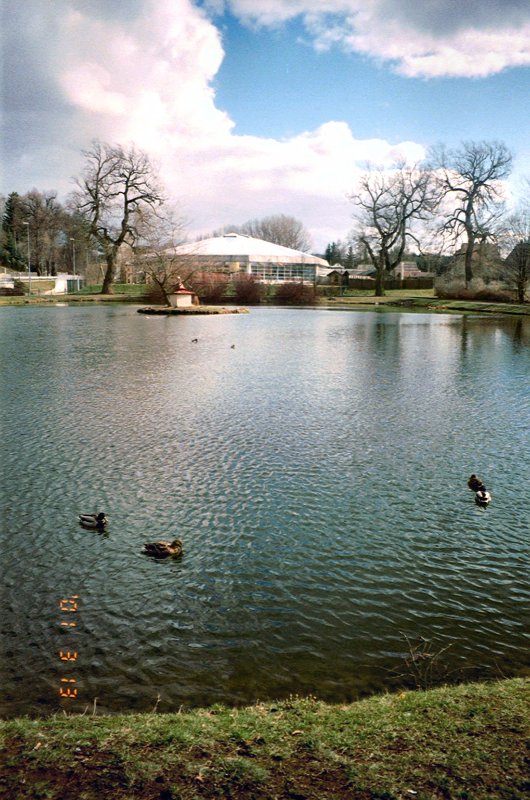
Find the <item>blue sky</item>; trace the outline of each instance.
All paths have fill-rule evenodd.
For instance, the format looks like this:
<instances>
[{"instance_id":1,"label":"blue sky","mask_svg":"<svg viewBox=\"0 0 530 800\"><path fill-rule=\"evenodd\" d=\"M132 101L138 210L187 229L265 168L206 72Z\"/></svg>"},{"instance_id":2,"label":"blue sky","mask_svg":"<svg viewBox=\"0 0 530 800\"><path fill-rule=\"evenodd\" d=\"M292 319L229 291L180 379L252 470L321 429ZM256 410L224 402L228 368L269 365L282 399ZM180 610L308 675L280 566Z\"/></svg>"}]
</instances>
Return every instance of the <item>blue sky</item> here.
<instances>
[{"instance_id":1,"label":"blue sky","mask_svg":"<svg viewBox=\"0 0 530 800\"><path fill-rule=\"evenodd\" d=\"M2 192L55 189L64 200L83 164L81 152L94 139L135 144L148 152L158 167L169 194L188 220L189 235L269 214L284 213L298 217L311 233L315 250L322 250L328 241L346 238L352 225L353 206L348 199L367 161L389 169L398 157L414 162L424 156L429 146L441 142L453 147L463 140L502 139L515 153L515 166L510 185L517 194L530 171L530 3L526 0L385 0L149 0L24 0L5 0L2 6L3 112Z\"/></svg>"},{"instance_id":2,"label":"blue sky","mask_svg":"<svg viewBox=\"0 0 530 800\"><path fill-rule=\"evenodd\" d=\"M337 48L315 53L299 19L277 29L248 29L227 13L220 21L225 56L215 81L217 102L236 122L235 133L262 136L288 137L302 130L313 129L326 120L345 120L357 136L364 138L383 137L395 142L411 139L427 143L442 141L455 146L463 139L501 139L524 152L530 146L530 68L510 69L483 79L454 77L433 79L404 77L369 58Z\"/></svg>"}]
</instances>

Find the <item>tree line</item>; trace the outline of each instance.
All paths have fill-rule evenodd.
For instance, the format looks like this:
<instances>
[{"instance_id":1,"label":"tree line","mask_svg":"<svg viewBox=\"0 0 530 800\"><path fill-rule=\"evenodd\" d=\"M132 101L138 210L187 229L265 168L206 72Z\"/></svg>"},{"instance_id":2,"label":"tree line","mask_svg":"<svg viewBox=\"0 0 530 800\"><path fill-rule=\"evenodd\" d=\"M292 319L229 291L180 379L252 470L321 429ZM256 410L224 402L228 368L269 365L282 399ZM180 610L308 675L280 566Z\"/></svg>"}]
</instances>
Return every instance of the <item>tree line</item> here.
<instances>
[{"instance_id":1,"label":"tree line","mask_svg":"<svg viewBox=\"0 0 530 800\"><path fill-rule=\"evenodd\" d=\"M236 224L226 225L210 233L206 238L225 235L229 233L237 233L266 241L299 251L309 252L311 248L311 238L303 223L292 216L282 213L249 220L241 225Z\"/></svg>"},{"instance_id":2,"label":"tree line","mask_svg":"<svg viewBox=\"0 0 530 800\"><path fill-rule=\"evenodd\" d=\"M530 276L530 203L524 204L508 215L503 196L503 182L510 174L513 157L504 143L495 141L468 141L452 149L441 145L432 149L426 162L412 166L399 162L392 168L366 170L349 198L353 206L354 227L346 244L331 242L324 255L329 263L351 268L362 259L369 262L375 272L374 294L384 294L385 279L412 251L416 260L428 266L434 255L448 263L447 253L461 249L464 285L469 288L476 275L476 249L491 243L501 243L513 256L504 265L504 279L515 288L518 299L523 303ZM127 244L135 259L141 259L145 273L167 290L180 270L175 248L184 241L185 223L172 206L147 154L133 146L110 145L96 140L83 152L84 166L64 207L53 193L44 194L34 190L21 197L12 192L3 206L0 258L4 267L21 271L29 267L40 276L66 270L82 272L94 256L102 263L102 293L110 293L120 251ZM309 251L310 238L302 223L290 216L280 214L253 220L214 232L214 236L229 231L242 233L299 250Z\"/></svg>"},{"instance_id":3,"label":"tree line","mask_svg":"<svg viewBox=\"0 0 530 800\"><path fill-rule=\"evenodd\" d=\"M77 270L83 272L93 244L90 239L88 230L84 219L74 211L69 210L59 203L55 192L44 193L34 189L23 195L13 192L2 201L0 248L0 262L4 268L14 272L28 270L39 275L55 275L59 272L73 272L77 262Z\"/></svg>"},{"instance_id":4,"label":"tree line","mask_svg":"<svg viewBox=\"0 0 530 800\"><path fill-rule=\"evenodd\" d=\"M411 252L415 253L414 259L424 266L437 261L444 269L462 262L463 286L468 289L476 276L477 250L481 255L489 244L498 244L511 255L503 264L498 276L515 289L518 300L523 303L530 278L530 202L525 202L508 215L503 194L503 181L509 176L512 166L512 155L504 143L496 141L467 141L452 149L441 145L432 149L426 161L412 166L400 162L391 169L370 169L361 177L357 189L349 196L354 208L354 227L351 238L361 259L369 262L375 272L375 295L384 294L384 280ZM351 259L351 250L339 261L336 242L328 246L330 255L335 262L344 264ZM461 258L449 258L448 252L459 253Z\"/></svg>"}]
</instances>

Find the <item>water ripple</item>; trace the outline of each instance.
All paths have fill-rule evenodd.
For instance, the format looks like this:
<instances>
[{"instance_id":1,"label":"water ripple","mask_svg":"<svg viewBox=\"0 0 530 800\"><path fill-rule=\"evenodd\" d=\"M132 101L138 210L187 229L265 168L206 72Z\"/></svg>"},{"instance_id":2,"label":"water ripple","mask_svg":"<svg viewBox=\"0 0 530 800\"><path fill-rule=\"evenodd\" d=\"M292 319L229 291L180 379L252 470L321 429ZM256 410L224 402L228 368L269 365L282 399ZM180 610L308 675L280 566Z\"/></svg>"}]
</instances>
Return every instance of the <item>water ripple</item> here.
<instances>
[{"instance_id":1,"label":"water ripple","mask_svg":"<svg viewBox=\"0 0 530 800\"><path fill-rule=\"evenodd\" d=\"M160 693L163 708L220 701L239 703L309 691L331 700L346 699L385 687L406 653L405 636L435 638L439 648L450 644L447 667L463 673L519 672L528 663L528 514L522 488L530 479L528 378L530 368L528 320L463 320L458 317L259 309L244 317L147 320L131 308L1 309L3 552L15 552L3 564L1 663L4 714L57 709L60 677L75 676L80 709L97 697L100 708L126 710L152 708ZM186 545L182 560L156 563L141 554L143 541L180 535ZM484 475L495 499L486 512L476 506L464 480L473 470ZM105 535L79 528L77 513L103 508L111 518ZM60 627L67 617L59 601L78 595L75 629ZM58 659L69 648L79 654L75 663Z\"/></svg>"}]
</instances>

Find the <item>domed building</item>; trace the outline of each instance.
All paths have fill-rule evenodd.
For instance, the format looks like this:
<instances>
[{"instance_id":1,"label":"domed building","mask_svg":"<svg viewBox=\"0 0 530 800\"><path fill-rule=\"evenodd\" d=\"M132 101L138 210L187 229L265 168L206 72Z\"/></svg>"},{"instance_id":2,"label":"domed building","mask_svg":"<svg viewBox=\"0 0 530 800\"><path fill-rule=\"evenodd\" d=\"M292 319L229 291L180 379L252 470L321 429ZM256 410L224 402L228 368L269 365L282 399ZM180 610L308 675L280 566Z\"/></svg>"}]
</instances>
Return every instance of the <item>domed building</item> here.
<instances>
[{"instance_id":1,"label":"domed building","mask_svg":"<svg viewBox=\"0 0 530 800\"><path fill-rule=\"evenodd\" d=\"M251 274L258 282L269 283L300 282L313 283L327 276L330 270L328 262L320 257L238 233L228 233L221 236L209 238L178 246L169 252L177 256L184 267L194 268L203 272L219 272L232 275L239 273Z\"/></svg>"}]
</instances>

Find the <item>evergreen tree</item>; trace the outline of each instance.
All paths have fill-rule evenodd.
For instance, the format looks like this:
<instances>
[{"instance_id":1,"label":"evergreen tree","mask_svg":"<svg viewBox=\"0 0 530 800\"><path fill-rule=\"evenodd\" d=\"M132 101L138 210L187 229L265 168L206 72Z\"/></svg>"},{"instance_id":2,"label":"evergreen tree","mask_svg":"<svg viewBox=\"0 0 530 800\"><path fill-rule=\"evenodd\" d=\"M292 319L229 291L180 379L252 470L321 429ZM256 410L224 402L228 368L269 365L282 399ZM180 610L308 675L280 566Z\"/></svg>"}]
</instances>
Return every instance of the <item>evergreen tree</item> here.
<instances>
[{"instance_id":1,"label":"evergreen tree","mask_svg":"<svg viewBox=\"0 0 530 800\"><path fill-rule=\"evenodd\" d=\"M26 265L25 258L21 250L21 238L23 226L23 219L21 199L16 192L12 192L7 198L2 219L2 231L1 238L0 259L3 265L13 270L19 271L23 270Z\"/></svg>"},{"instance_id":2,"label":"evergreen tree","mask_svg":"<svg viewBox=\"0 0 530 800\"><path fill-rule=\"evenodd\" d=\"M338 264L342 262L343 258L342 248L340 242L332 242L327 245L325 252L325 258L331 266Z\"/></svg>"}]
</instances>

